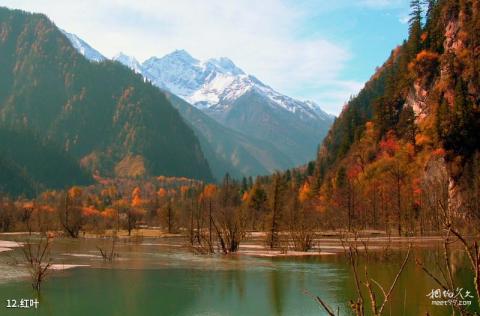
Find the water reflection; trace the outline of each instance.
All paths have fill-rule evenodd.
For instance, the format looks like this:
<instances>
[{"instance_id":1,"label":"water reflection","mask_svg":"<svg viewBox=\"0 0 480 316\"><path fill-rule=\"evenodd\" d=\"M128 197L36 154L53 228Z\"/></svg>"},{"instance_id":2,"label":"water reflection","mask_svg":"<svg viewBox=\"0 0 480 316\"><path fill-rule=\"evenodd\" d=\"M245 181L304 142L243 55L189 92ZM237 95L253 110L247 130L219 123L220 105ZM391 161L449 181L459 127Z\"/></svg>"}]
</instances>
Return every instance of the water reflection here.
<instances>
[{"instance_id":1,"label":"water reflection","mask_svg":"<svg viewBox=\"0 0 480 316\"><path fill-rule=\"evenodd\" d=\"M282 279L279 270L275 270L270 273L270 297L271 297L270 301L274 308L275 315L283 315L283 310L282 306L284 302L284 293L283 286L287 287L288 285L281 282L287 282L288 278Z\"/></svg>"},{"instance_id":2,"label":"water reflection","mask_svg":"<svg viewBox=\"0 0 480 316\"><path fill-rule=\"evenodd\" d=\"M21 311L0 309L0 315L27 315L48 316L67 315L71 316L84 315L282 315L323 315L319 306L309 297L304 294L304 289L319 296L335 309L340 308L342 315L348 315L347 301L357 298L350 269L342 256L264 259L244 257L200 256L152 245L120 245L121 260L112 264L106 264L94 256L93 247L87 240L71 245L62 242L56 246L57 260L68 263L90 264L91 268L83 268L56 273L45 283L39 311ZM436 285L411 261L401 278L386 313L390 315L424 315L427 310L433 315L448 315L452 312L446 307L432 307L426 295ZM22 273L18 272L14 282L11 277L15 269L0 262L0 279L4 280L0 285L0 299L29 297L33 295L27 279L21 279ZM390 284L400 264L404 254L400 253L386 261L361 262L368 266L370 277L387 287ZM455 275L466 288L471 282L472 276L465 268L465 258L456 253L452 259ZM418 250L414 254L434 267L436 258L432 250ZM77 257L70 254L82 254Z\"/></svg>"}]
</instances>

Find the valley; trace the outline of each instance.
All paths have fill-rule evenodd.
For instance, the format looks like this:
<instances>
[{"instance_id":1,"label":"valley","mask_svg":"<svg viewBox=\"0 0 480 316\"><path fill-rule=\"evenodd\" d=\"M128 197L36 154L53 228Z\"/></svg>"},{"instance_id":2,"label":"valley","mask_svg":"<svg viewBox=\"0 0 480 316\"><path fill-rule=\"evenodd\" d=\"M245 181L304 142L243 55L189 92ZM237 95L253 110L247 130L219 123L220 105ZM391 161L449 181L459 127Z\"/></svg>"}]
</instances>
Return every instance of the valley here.
<instances>
[{"instance_id":1,"label":"valley","mask_svg":"<svg viewBox=\"0 0 480 316\"><path fill-rule=\"evenodd\" d=\"M122 52L109 58L75 34L59 28L47 15L0 7L0 297L5 300L24 297L41 300L38 315L60 315L63 310L72 315L83 315L92 309L106 315L132 314L213 315L477 315L480 311L480 142L477 136L480 123L480 2L473 0L410 1L407 36L374 71L358 93L349 98L336 118L316 103L287 96L240 68L228 57L198 59L182 48L140 61ZM462 304L449 294L462 295ZM0 314L16 310L0 307Z\"/></svg>"}]
</instances>

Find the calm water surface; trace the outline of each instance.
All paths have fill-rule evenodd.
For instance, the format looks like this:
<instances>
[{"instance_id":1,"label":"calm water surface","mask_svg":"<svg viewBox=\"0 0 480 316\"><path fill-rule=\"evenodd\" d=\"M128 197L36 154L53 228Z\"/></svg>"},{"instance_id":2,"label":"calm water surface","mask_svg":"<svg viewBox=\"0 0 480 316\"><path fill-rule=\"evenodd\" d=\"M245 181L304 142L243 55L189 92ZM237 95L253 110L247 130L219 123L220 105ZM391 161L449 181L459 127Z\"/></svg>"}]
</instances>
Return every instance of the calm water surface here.
<instances>
[{"instance_id":1,"label":"calm water surface","mask_svg":"<svg viewBox=\"0 0 480 316\"><path fill-rule=\"evenodd\" d=\"M87 264L91 266L52 273L44 284L38 310L10 309L5 308L7 299L34 298L25 269L9 264L22 256L18 249L0 254L0 315L82 315L291 315L325 315L316 302L304 293L305 289L321 297L332 307L340 309L342 315L349 315L346 302L356 297L351 271L342 255L298 258L255 258L244 256L227 257L217 256L198 256L161 244L157 241L145 241L137 245L121 244L118 248L121 257L113 264L105 264L97 255L95 241L87 240L73 242L65 240L56 242L54 252L55 263L76 264ZM450 310L445 307L433 307L427 295L432 289L438 288L411 260L399 282L387 315L424 315L427 310L433 315L450 315ZM370 277L387 287L393 279L401 263L403 253L397 253L388 261L368 263ZM453 262L455 273L462 282L463 287L471 287L472 276L466 271L464 258L457 256ZM412 257L420 257L427 262L435 262L432 249L416 250Z\"/></svg>"}]
</instances>

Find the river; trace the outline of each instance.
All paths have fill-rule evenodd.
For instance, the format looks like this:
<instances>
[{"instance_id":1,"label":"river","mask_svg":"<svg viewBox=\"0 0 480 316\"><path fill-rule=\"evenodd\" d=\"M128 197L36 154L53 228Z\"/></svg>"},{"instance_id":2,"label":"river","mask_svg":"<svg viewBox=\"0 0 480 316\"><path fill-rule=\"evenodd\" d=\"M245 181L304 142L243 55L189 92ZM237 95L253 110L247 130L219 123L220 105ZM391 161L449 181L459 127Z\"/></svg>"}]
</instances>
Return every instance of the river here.
<instances>
[{"instance_id":1,"label":"river","mask_svg":"<svg viewBox=\"0 0 480 316\"><path fill-rule=\"evenodd\" d=\"M224 256L220 255L195 255L185 250L178 241L145 238L136 243L118 242L116 250L120 256L112 263L104 263L95 246L106 242L96 239L56 240L51 255L58 269L72 265L85 265L69 269L52 271L43 285L38 307L29 309L7 308L7 300L36 297L30 285L26 268L13 262L22 262L22 253L18 247L0 254L0 315L76 316L95 315L258 315L326 315L319 305L305 291L320 297L342 315L350 315L348 301L357 297L352 272L343 254L290 257L259 257L247 255ZM415 248L393 294L391 303L387 305L385 315L425 315L427 310L432 315L451 315L449 307L432 305L432 300L427 295L433 290L439 288L414 262L414 258L419 258L431 267L435 273L440 273L439 267L435 268L437 246ZM367 264L369 276L388 289L405 255L405 250L397 249L386 259L359 263L362 278ZM452 256L453 271L459 282L457 286L472 290L472 276L466 268L466 260L457 249ZM22 238L13 235L10 240Z\"/></svg>"}]
</instances>

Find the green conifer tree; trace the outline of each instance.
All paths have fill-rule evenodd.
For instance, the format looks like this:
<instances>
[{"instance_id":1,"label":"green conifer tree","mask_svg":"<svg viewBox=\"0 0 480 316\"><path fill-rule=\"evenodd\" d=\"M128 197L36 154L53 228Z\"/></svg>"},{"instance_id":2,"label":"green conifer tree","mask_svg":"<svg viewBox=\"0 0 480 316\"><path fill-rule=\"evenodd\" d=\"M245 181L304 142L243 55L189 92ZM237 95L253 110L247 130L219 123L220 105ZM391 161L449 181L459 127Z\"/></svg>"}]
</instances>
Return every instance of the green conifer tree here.
<instances>
[{"instance_id":1,"label":"green conifer tree","mask_svg":"<svg viewBox=\"0 0 480 316\"><path fill-rule=\"evenodd\" d=\"M410 57L413 58L421 49L422 20L422 5L420 0L411 0L410 5L411 13L410 11L409 28L409 49Z\"/></svg>"}]
</instances>

